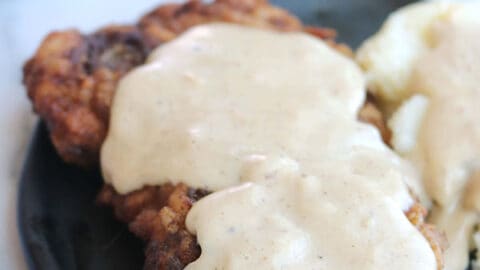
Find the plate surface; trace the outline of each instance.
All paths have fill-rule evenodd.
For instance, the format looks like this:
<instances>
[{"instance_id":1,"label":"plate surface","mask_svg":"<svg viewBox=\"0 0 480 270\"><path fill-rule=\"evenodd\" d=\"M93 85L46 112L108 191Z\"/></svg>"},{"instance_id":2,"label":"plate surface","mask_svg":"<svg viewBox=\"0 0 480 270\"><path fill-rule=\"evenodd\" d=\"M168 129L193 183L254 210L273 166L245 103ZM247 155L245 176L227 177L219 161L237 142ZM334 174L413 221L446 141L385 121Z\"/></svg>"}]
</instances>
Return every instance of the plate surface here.
<instances>
[{"instance_id":1,"label":"plate surface","mask_svg":"<svg viewBox=\"0 0 480 270\"><path fill-rule=\"evenodd\" d=\"M143 260L143 244L130 234L126 226L116 221L109 209L98 207L95 203L95 197L102 183L99 171L86 171L63 163L56 154L50 142L45 126L40 123L34 134L24 167L19 192L18 215L21 237L30 269L72 269L133 270L142 268ZM307 24L336 28L339 34L339 40L353 47L357 47L364 39L376 31L389 12L412 1L400 0L272 0L273 3L288 9L299 17Z\"/></svg>"}]
</instances>

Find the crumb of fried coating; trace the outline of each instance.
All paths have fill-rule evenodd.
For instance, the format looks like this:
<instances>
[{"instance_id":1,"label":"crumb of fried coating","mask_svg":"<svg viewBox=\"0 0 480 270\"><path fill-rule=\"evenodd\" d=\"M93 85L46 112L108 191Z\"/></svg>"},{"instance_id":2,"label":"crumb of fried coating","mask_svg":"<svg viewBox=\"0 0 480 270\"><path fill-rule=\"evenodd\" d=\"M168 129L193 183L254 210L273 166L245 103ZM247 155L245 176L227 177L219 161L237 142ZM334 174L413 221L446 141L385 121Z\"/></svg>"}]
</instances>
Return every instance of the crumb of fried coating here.
<instances>
[{"instance_id":1,"label":"crumb of fried coating","mask_svg":"<svg viewBox=\"0 0 480 270\"><path fill-rule=\"evenodd\" d=\"M117 194L111 186L105 185L100 193L98 197L98 202L103 205L112 206L117 218L128 224L130 229L135 235L144 240L147 246L145 252L146 258L144 268L145 270L182 269L188 264L196 259L200 256L200 248L196 240L196 237L187 231L185 223L185 218L193 203L209 193L204 190L190 188L183 184L171 185L173 184L166 184L159 186L149 186L145 187L140 190L124 195Z\"/></svg>"},{"instance_id":2,"label":"crumb of fried coating","mask_svg":"<svg viewBox=\"0 0 480 270\"><path fill-rule=\"evenodd\" d=\"M34 111L45 121L50 132L50 136L57 151L66 162L73 163L85 166L98 163L99 149L106 135L112 97L118 80L132 68L144 62L148 52L139 29L133 26L109 26L89 35L83 35L75 30L56 32L49 34L38 49L34 57L27 61L24 67L24 76L23 81L28 91L28 95L33 104Z\"/></svg>"}]
</instances>

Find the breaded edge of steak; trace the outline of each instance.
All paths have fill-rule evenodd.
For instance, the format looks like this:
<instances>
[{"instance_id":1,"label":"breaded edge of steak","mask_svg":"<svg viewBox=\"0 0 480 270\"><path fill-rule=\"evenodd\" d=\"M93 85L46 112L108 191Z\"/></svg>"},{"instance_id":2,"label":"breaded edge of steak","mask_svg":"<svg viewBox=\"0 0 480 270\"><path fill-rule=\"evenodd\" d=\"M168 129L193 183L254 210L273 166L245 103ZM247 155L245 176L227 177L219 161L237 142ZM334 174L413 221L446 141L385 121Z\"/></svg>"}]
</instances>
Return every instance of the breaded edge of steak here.
<instances>
[{"instance_id":1,"label":"breaded edge of steak","mask_svg":"<svg viewBox=\"0 0 480 270\"><path fill-rule=\"evenodd\" d=\"M35 112L45 121L50 133L51 139L57 151L64 161L83 166L98 166L100 148L107 134L111 103L118 81L131 69L143 63L153 48L176 37L184 31L195 25L212 22L226 22L281 31L304 31L327 41L345 54L352 54L348 47L333 43L335 32L331 29L304 27L299 20L284 10L271 5L265 0L218 0L208 4L198 0L192 0L182 4L168 4L160 6L143 16L136 25L118 26L108 26L88 35L72 30L50 33L43 41L32 58L25 63L23 71L23 81L26 87Z\"/></svg>"},{"instance_id":2,"label":"breaded edge of steak","mask_svg":"<svg viewBox=\"0 0 480 270\"><path fill-rule=\"evenodd\" d=\"M195 202L209 194L206 190L190 188L184 184L175 184L168 183L158 186L147 186L139 190L123 195L117 193L112 186L105 184L98 197L98 202L103 205L112 207L118 219L128 224L131 231L137 236L145 241L146 245L145 254L146 258L144 270L180 270L200 256L201 251L195 236L186 230L185 219L190 209ZM425 222L427 211L417 200L405 214L409 221L415 226L428 242L436 258L438 270L444 269L443 253L448 245L445 235L439 231L432 225Z\"/></svg>"},{"instance_id":3,"label":"breaded edge of steak","mask_svg":"<svg viewBox=\"0 0 480 270\"><path fill-rule=\"evenodd\" d=\"M148 186L125 195L120 195L109 185L104 186L98 197L98 202L103 205L110 206L113 208L116 217L129 225L129 229L137 236L146 242L145 259L144 270L164 270L183 269L186 265L195 260L200 256L200 249L195 236L188 232L185 226L185 218L193 203L200 199L209 193L204 190L190 188L183 184L164 184L159 186Z\"/></svg>"},{"instance_id":4,"label":"breaded edge of steak","mask_svg":"<svg viewBox=\"0 0 480 270\"><path fill-rule=\"evenodd\" d=\"M75 30L50 33L41 44L34 57L27 61L24 67L24 74L23 81L26 87L35 112L45 121L50 132L51 139L57 151L65 162L83 165L97 164L98 160L99 150L107 131L111 101L117 81L130 69L144 62L148 52L141 33L135 26L111 26L100 30L90 35L84 35Z\"/></svg>"}]
</instances>

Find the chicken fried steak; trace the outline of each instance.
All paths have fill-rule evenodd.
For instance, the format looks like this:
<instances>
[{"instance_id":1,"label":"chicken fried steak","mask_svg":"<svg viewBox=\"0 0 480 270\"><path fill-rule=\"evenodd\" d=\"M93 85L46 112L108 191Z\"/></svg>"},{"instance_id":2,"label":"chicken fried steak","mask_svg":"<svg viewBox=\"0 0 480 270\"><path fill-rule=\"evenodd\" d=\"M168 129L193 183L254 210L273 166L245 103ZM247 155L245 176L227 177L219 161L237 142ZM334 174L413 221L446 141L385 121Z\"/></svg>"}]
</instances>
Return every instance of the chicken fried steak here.
<instances>
[{"instance_id":1,"label":"chicken fried steak","mask_svg":"<svg viewBox=\"0 0 480 270\"><path fill-rule=\"evenodd\" d=\"M338 44L334 44L332 40L336 34L333 30L313 27L303 27L297 19L281 9L269 5L267 1L218 0L211 4L204 4L196 0L182 4L172 4L161 6L144 16L136 26L109 26L87 36L75 30L50 33L42 43L33 57L24 66L24 81L35 112L47 123L51 139L57 151L64 161L84 166L98 165L99 150L107 131L111 102L118 80L132 68L143 63L151 50L162 43L171 40L191 26L214 21L230 22L285 31L305 31L329 42L345 54L350 54L348 47ZM377 119L382 115L360 113L362 119ZM384 135L385 131L382 120L369 121L378 126ZM369 102L368 110L374 109Z\"/></svg>"},{"instance_id":2,"label":"chicken fried steak","mask_svg":"<svg viewBox=\"0 0 480 270\"><path fill-rule=\"evenodd\" d=\"M348 54L348 48L333 43L335 32L328 29L305 27L297 19L281 9L272 6L265 0L217 0L210 4L205 4L198 0L193 0L183 4L171 4L162 6L148 13L135 26L111 26L103 28L93 34L85 35L73 30L52 33L46 37L34 56L24 66L24 81L36 112L46 123L50 131L52 141L59 154L66 162L86 166L98 164L99 151L107 132L111 102L117 83L128 71L144 62L151 50L164 42L171 40L192 26L215 21L229 22L282 31L305 31L327 41L341 51ZM160 186L149 186L125 195L118 194L111 186L107 185L101 191L98 198L99 203L112 207L117 218L129 225L131 231L147 243L145 269L182 269L200 256L200 250L195 237L186 230L185 223L186 216L193 203L207 195L208 191L191 188L182 184L165 184ZM438 263L442 266L443 239L434 228L424 222L426 211L421 205L415 204L406 214L409 219L424 235L434 250ZM388 133L382 117L372 101L368 100L359 115L360 120L377 126L384 138L388 138Z\"/></svg>"},{"instance_id":3,"label":"chicken fried steak","mask_svg":"<svg viewBox=\"0 0 480 270\"><path fill-rule=\"evenodd\" d=\"M118 81L130 69L143 63L151 50L162 43L170 40L192 26L215 21L229 22L284 31L302 31L303 27L299 20L285 11L272 6L266 0L218 0L210 4L206 4L199 0L193 0L183 4L170 4L159 7L146 15L135 26L114 26L106 27L92 34L85 35L75 30L50 33L42 43L35 54L24 66L24 82L35 111L46 123L50 131L52 141L58 153L66 162L85 166L98 164L99 150L108 129L109 112L113 95ZM307 31L322 39L332 39L335 35L334 31L321 29L308 28Z\"/></svg>"}]
</instances>

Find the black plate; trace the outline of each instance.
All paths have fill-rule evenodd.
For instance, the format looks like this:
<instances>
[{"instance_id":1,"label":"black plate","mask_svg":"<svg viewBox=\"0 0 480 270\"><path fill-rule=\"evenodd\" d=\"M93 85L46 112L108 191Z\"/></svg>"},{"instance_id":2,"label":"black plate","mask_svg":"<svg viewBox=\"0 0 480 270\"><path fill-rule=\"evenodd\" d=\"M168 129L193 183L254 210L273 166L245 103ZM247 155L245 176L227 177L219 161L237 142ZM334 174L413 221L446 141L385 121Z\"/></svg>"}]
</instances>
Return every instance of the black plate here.
<instances>
[{"instance_id":1,"label":"black plate","mask_svg":"<svg viewBox=\"0 0 480 270\"><path fill-rule=\"evenodd\" d=\"M98 171L86 171L63 163L54 151L44 125L39 124L34 134L24 168L19 192L18 215L21 237L30 269L100 269L104 270L141 269L143 262L143 244L130 234L125 226L117 222L113 217L110 210L95 205L95 197L103 181ZM305 23L335 28L339 34L339 39L353 47L358 46L362 40L376 31L387 14L398 7L414 1L399 0L278 0L272 2L288 9L301 18Z\"/></svg>"}]
</instances>

